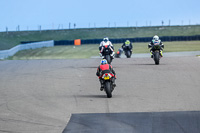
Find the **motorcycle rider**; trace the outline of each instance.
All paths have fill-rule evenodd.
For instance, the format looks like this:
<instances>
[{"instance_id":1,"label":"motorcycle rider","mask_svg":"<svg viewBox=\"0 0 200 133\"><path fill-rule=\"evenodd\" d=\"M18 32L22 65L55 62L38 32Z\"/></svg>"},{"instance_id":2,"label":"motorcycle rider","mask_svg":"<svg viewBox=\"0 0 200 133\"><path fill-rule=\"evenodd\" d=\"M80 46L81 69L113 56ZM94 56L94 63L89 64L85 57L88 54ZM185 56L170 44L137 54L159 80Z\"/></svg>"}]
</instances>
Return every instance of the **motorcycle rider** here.
<instances>
[{"instance_id":1,"label":"motorcycle rider","mask_svg":"<svg viewBox=\"0 0 200 133\"><path fill-rule=\"evenodd\" d=\"M121 54L123 53L123 49L121 48L120 47L115 55L116 58L120 58Z\"/></svg>"},{"instance_id":2,"label":"motorcycle rider","mask_svg":"<svg viewBox=\"0 0 200 133\"><path fill-rule=\"evenodd\" d=\"M121 46L124 51L127 49L126 46L130 46L130 50L132 55L132 47L133 47L131 42L128 40L126 40L123 44L122 46Z\"/></svg>"},{"instance_id":3,"label":"motorcycle rider","mask_svg":"<svg viewBox=\"0 0 200 133\"><path fill-rule=\"evenodd\" d=\"M161 41L157 35L153 36L153 37L152 41L148 44L148 48L151 48L150 50L151 58L153 58L152 49L152 45L153 46L155 41L158 41L159 43L160 46L161 44L161 48L160 53L162 58L163 56L162 52L164 48L164 45Z\"/></svg>"},{"instance_id":4,"label":"motorcycle rider","mask_svg":"<svg viewBox=\"0 0 200 133\"><path fill-rule=\"evenodd\" d=\"M100 53L99 53L102 58L102 54L104 47L102 46L109 45L112 52L111 55L112 58L114 58L114 53L115 55L114 48L111 42L110 42L108 37L103 38L103 41L101 42L99 47Z\"/></svg>"},{"instance_id":5,"label":"motorcycle rider","mask_svg":"<svg viewBox=\"0 0 200 133\"><path fill-rule=\"evenodd\" d=\"M112 79L111 77L113 86L114 88L116 86L115 81L116 77L116 73L115 72L110 64L108 64L106 59L102 59L99 66L98 66L96 74L99 78L100 83L101 85L100 90L102 91L104 87L103 80L101 77L104 75L102 74L109 73L112 75Z\"/></svg>"}]
</instances>

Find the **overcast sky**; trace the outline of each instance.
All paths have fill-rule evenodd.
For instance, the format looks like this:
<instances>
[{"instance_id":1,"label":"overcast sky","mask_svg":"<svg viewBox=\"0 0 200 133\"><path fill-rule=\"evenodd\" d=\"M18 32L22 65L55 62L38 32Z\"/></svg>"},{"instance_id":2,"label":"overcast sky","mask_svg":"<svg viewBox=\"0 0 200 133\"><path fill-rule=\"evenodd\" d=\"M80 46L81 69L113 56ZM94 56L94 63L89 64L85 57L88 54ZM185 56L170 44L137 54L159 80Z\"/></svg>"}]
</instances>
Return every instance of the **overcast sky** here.
<instances>
[{"instance_id":1,"label":"overcast sky","mask_svg":"<svg viewBox=\"0 0 200 133\"><path fill-rule=\"evenodd\" d=\"M20 30L37 30L41 24L42 29L48 29L69 28L69 23L71 23L71 28L73 28L76 22L76 28L101 27L109 27L136 26L152 26L161 25L162 19L165 25L169 25L169 19L171 25L177 25L200 24L200 0L0 0L0 31L5 31L6 27L8 27L8 30L16 30L17 25L20 25Z\"/></svg>"}]
</instances>

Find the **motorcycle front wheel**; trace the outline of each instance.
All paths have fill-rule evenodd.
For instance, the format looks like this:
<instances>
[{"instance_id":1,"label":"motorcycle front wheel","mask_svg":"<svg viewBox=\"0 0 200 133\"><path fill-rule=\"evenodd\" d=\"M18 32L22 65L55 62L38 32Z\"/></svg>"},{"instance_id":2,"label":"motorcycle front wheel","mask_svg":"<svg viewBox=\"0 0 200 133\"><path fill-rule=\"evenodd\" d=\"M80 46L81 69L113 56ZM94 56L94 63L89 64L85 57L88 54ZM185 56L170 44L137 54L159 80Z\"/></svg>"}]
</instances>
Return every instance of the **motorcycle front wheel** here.
<instances>
[{"instance_id":1,"label":"motorcycle front wheel","mask_svg":"<svg viewBox=\"0 0 200 133\"><path fill-rule=\"evenodd\" d=\"M155 52L154 55L154 60L156 65L159 65L159 56L160 58L159 52Z\"/></svg>"},{"instance_id":2,"label":"motorcycle front wheel","mask_svg":"<svg viewBox=\"0 0 200 133\"><path fill-rule=\"evenodd\" d=\"M130 58L131 57L131 53L132 52L128 51L126 53L127 58Z\"/></svg>"}]
</instances>

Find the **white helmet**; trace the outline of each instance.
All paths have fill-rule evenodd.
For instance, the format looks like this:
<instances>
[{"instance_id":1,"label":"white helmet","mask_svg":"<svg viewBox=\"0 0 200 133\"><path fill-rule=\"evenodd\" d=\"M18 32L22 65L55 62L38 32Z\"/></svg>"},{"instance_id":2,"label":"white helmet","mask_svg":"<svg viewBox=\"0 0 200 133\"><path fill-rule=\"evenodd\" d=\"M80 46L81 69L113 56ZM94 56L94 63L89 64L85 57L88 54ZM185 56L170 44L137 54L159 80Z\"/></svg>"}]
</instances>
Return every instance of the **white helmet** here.
<instances>
[{"instance_id":1,"label":"white helmet","mask_svg":"<svg viewBox=\"0 0 200 133\"><path fill-rule=\"evenodd\" d=\"M109 41L108 37L104 37L106 38L103 38L104 43L105 42Z\"/></svg>"},{"instance_id":2,"label":"white helmet","mask_svg":"<svg viewBox=\"0 0 200 133\"><path fill-rule=\"evenodd\" d=\"M158 41L159 39L159 38L156 34L153 38L153 40Z\"/></svg>"}]
</instances>

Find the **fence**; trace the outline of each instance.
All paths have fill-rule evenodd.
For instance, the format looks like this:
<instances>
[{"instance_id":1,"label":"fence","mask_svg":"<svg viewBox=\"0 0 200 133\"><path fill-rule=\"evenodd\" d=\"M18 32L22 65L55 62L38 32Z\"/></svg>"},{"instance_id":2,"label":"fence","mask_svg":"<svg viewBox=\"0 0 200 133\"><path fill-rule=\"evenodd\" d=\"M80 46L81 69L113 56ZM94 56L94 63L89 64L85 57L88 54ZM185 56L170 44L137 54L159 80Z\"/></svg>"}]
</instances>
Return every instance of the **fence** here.
<instances>
[{"instance_id":1,"label":"fence","mask_svg":"<svg viewBox=\"0 0 200 133\"><path fill-rule=\"evenodd\" d=\"M35 42L30 43L26 44L21 44L14 47L8 50L1 50L0 53L0 59L4 59L10 57L8 56L12 56L19 51L28 49L32 49L46 47L52 47L54 46L54 42L53 40L51 41Z\"/></svg>"},{"instance_id":2,"label":"fence","mask_svg":"<svg viewBox=\"0 0 200 133\"><path fill-rule=\"evenodd\" d=\"M191 41L200 40L200 35L197 35L193 36L165 36L159 38L163 41ZM152 37L140 37L136 38L123 38L115 39L111 39L109 40L113 43L122 43L126 41L126 40L130 40L132 42L150 42L152 39ZM81 44L98 44L103 40L101 39L88 39L84 40L85 39L81 40ZM74 40L61 40L59 41L54 41L54 45L56 46L57 45L74 45Z\"/></svg>"}]
</instances>

